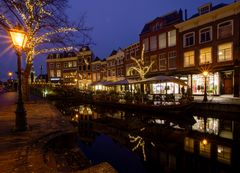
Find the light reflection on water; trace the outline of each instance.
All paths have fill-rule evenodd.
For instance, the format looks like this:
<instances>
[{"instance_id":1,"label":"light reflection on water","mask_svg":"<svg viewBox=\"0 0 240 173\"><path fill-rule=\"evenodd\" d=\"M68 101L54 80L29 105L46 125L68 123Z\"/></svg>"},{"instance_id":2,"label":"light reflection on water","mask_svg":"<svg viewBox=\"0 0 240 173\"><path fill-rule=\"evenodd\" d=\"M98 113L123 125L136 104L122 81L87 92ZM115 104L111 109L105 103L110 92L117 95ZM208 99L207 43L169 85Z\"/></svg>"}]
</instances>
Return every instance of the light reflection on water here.
<instances>
[{"instance_id":1,"label":"light reflection on water","mask_svg":"<svg viewBox=\"0 0 240 173\"><path fill-rule=\"evenodd\" d=\"M234 127L240 127L238 121L220 119L215 117L182 115L182 117L173 117L170 115L154 115L141 112L136 112L117 110L101 107L86 105L79 105L75 106L65 106L68 108L63 111L68 118L79 128L80 146L88 158L95 164L104 161L106 161L113 165L119 172L155 172L152 170L158 170L158 172L217 172L223 171L228 172L232 172L235 164L236 165L240 162L237 156L239 153L239 145L233 142Z\"/></svg>"}]
</instances>

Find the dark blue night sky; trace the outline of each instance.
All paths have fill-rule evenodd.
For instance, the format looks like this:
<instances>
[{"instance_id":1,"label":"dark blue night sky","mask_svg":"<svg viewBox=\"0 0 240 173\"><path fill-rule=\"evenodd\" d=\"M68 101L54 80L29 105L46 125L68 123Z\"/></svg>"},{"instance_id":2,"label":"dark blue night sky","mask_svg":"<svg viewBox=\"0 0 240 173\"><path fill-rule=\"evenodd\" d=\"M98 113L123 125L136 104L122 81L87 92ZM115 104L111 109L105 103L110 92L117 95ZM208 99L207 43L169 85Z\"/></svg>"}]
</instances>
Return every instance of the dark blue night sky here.
<instances>
[{"instance_id":1,"label":"dark blue night sky","mask_svg":"<svg viewBox=\"0 0 240 173\"><path fill-rule=\"evenodd\" d=\"M139 41L139 35L145 23L150 21L159 16L161 16L173 11L181 8L182 10L187 9L189 17L197 12L198 7L206 3L211 2L215 5L219 3L232 3L233 0L212 1L204 0L133 0L69 0L71 9L67 10L67 13L71 19L71 20L76 21L81 14L85 13L87 17L86 22L87 26L93 27L93 31L91 32L91 36L96 44L91 47L95 55L104 58L108 56L113 49L124 48L133 43ZM7 80L7 71L16 71L16 58L13 51L10 50L4 53L6 42L0 40L0 80ZM46 55L35 58L34 66L38 75L40 71L40 65L46 66L45 59Z\"/></svg>"}]
</instances>

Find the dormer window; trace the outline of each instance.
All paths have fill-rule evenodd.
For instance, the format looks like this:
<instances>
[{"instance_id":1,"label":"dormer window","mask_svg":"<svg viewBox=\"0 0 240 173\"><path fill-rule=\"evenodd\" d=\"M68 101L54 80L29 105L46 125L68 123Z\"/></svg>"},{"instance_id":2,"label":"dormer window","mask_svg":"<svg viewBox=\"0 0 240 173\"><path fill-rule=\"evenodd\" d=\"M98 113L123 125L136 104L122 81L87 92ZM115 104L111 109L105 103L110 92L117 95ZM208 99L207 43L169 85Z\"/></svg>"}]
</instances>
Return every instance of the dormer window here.
<instances>
[{"instance_id":1,"label":"dormer window","mask_svg":"<svg viewBox=\"0 0 240 173\"><path fill-rule=\"evenodd\" d=\"M199 9L199 15L202 15L207 13L211 11L212 4L210 3L207 4L200 7L199 7L198 11Z\"/></svg>"}]
</instances>

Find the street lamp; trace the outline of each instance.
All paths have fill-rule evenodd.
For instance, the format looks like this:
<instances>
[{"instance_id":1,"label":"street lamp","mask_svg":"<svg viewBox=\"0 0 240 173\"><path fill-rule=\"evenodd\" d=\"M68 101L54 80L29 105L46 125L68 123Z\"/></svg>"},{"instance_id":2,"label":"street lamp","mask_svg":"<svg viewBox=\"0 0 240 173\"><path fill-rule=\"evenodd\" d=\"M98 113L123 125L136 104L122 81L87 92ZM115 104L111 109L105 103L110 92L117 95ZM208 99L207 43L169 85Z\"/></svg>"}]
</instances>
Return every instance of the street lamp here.
<instances>
[{"instance_id":1,"label":"street lamp","mask_svg":"<svg viewBox=\"0 0 240 173\"><path fill-rule=\"evenodd\" d=\"M13 75L13 73L12 72L8 72L9 79L11 80Z\"/></svg>"},{"instance_id":2,"label":"street lamp","mask_svg":"<svg viewBox=\"0 0 240 173\"><path fill-rule=\"evenodd\" d=\"M18 26L13 29L10 29L9 31L12 41L14 47L16 51L17 57L18 75L18 96L16 112L15 129L17 131L25 131L27 130L27 126L26 111L24 107L24 105L22 97L22 89L21 70L21 64L22 50L25 46L27 41L27 36L26 34L20 26Z\"/></svg>"},{"instance_id":3,"label":"street lamp","mask_svg":"<svg viewBox=\"0 0 240 173\"><path fill-rule=\"evenodd\" d=\"M203 100L204 102L208 101L207 96L207 81L208 71L203 71L204 81L204 96Z\"/></svg>"}]
</instances>

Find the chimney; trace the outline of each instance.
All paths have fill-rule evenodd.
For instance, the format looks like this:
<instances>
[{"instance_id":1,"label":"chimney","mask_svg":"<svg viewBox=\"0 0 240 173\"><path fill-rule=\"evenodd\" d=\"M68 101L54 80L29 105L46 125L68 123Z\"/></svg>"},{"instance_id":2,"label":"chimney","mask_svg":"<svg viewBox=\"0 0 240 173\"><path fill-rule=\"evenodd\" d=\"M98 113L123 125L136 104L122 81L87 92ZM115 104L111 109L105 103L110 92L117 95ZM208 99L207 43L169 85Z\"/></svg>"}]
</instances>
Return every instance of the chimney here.
<instances>
[{"instance_id":1,"label":"chimney","mask_svg":"<svg viewBox=\"0 0 240 173\"><path fill-rule=\"evenodd\" d=\"M188 17L187 16L187 9L185 9L185 19L186 21Z\"/></svg>"},{"instance_id":2,"label":"chimney","mask_svg":"<svg viewBox=\"0 0 240 173\"><path fill-rule=\"evenodd\" d=\"M183 13L181 7L179 11L179 15L181 19L182 21L183 19Z\"/></svg>"}]
</instances>

